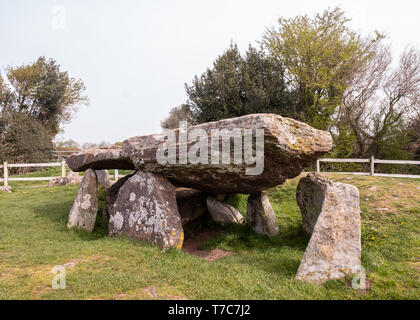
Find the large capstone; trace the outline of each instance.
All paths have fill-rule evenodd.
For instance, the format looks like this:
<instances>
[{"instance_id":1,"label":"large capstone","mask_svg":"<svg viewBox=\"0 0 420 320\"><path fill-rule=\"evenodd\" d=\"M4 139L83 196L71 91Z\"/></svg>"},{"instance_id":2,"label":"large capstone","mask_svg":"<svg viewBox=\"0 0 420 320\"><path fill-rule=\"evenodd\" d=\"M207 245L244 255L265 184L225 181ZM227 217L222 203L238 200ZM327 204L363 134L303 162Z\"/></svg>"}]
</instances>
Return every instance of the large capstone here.
<instances>
[{"instance_id":1,"label":"large capstone","mask_svg":"<svg viewBox=\"0 0 420 320\"><path fill-rule=\"evenodd\" d=\"M176 186L192 188L214 194L255 193L283 183L288 179L298 176L302 171L331 149L332 145L331 136L328 132L317 130L301 122L273 114L252 114L244 116L212 122L152 135L133 137L123 142L122 149L102 149L88 150L69 156L66 162L73 171L81 171L91 168L96 170L105 169L133 169L151 172L164 176Z\"/></svg>"},{"instance_id":2,"label":"large capstone","mask_svg":"<svg viewBox=\"0 0 420 320\"><path fill-rule=\"evenodd\" d=\"M138 171L133 175L120 187L115 203L110 211L109 228L109 235L114 236L124 234L132 238L145 241L156 244L163 249L174 247L179 249L182 247L184 235L180 216L177 207L175 195L175 188L166 178L149 172Z\"/></svg>"},{"instance_id":3,"label":"large capstone","mask_svg":"<svg viewBox=\"0 0 420 320\"><path fill-rule=\"evenodd\" d=\"M213 220L223 225L235 223L243 223L244 219L241 213L235 208L231 205L217 200L214 197L210 196L207 199L207 207L210 214Z\"/></svg>"},{"instance_id":4,"label":"large capstone","mask_svg":"<svg viewBox=\"0 0 420 320\"><path fill-rule=\"evenodd\" d=\"M74 228L85 230L89 232L93 230L96 219L98 208L97 187L97 183L95 171L91 169L87 169L85 173L81 182L79 186L78 193L76 197L73 205L69 213L69 217L67 226L69 228L76 227Z\"/></svg>"},{"instance_id":5,"label":"large capstone","mask_svg":"<svg viewBox=\"0 0 420 320\"><path fill-rule=\"evenodd\" d=\"M69 166L71 170L77 172L84 171L90 168L97 170L108 169L134 169L134 165L130 159L126 159L121 156L121 148L117 147L103 147L105 148L85 149L80 152L70 155L66 160L67 165Z\"/></svg>"},{"instance_id":6,"label":"large capstone","mask_svg":"<svg viewBox=\"0 0 420 320\"><path fill-rule=\"evenodd\" d=\"M322 282L332 279L341 278L351 274L356 274L362 271L361 260L361 233L359 199L359 190L353 185L332 182L321 175L312 173L300 180L297 193L298 202L307 233L312 233L309 243L296 275L297 279L312 282Z\"/></svg>"},{"instance_id":7,"label":"large capstone","mask_svg":"<svg viewBox=\"0 0 420 320\"><path fill-rule=\"evenodd\" d=\"M8 192L8 193L12 192L12 188L9 186L0 186L0 191L4 192Z\"/></svg>"},{"instance_id":8,"label":"large capstone","mask_svg":"<svg viewBox=\"0 0 420 320\"><path fill-rule=\"evenodd\" d=\"M256 233L262 235L266 235L271 237L279 234L279 230L275 215L267 195L263 192L260 192L252 194L248 197L247 208L247 223L251 225Z\"/></svg>"}]
</instances>

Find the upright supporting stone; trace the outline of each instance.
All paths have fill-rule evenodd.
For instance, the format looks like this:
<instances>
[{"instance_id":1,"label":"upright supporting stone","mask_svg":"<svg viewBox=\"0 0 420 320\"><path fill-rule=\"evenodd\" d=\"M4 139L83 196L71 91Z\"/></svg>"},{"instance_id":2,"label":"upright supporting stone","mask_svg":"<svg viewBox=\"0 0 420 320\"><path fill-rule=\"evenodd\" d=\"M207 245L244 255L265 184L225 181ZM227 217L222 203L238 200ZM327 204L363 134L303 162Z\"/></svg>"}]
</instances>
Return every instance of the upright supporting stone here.
<instances>
[{"instance_id":1,"label":"upright supporting stone","mask_svg":"<svg viewBox=\"0 0 420 320\"><path fill-rule=\"evenodd\" d=\"M177 207L174 186L165 178L149 172L137 171L134 175L129 178L120 188L115 202L110 211L109 228L109 236L121 235L123 233L132 238L146 241L157 244L163 249L171 247L175 247L179 249L182 247L184 235L180 216Z\"/></svg>"},{"instance_id":2,"label":"upright supporting stone","mask_svg":"<svg viewBox=\"0 0 420 320\"><path fill-rule=\"evenodd\" d=\"M101 185L107 189L111 186L111 182L110 182L108 170L96 170L95 173L96 171L97 180L99 185Z\"/></svg>"},{"instance_id":3,"label":"upright supporting stone","mask_svg":"<svg viewBox=\"0 0 420 320\"><path fill-rule=\"evenodd\" d=\"M279 234L279 230L275 215L270 203L267 195L263 192L259 192L250 195L248 199L247 208L247 223L253 226L254 231L258 234L267 235L271 237Z\"/></svg>"},{"instance_id":4,"label":"upright supporting stone","mask_svg":"<svg viewBox=\"0 0 420 320\"><path fill-rule=\"evenodd\" d=\"M301 179L298 187L297 198L306 227L306 232L313 230L311 238L297 273L296 278L300 280L312 282L322 282L332 279L342 278L347 275L359 273L362 269L361 262L361 233L360 224L359 191L355 186L339 183L334 183L319 174L310 174Z\"/></svg>"},{"instance_id":5,"label":"upright supporting stone","mask_svg":"<svg viewBox=\"0 0 420 320\"><path fill-rule=\"evenodd\" d=\"M214 221L221 223L222 225L234 223L242 223L244 219L241 213L236 209L232 206L226 203L221 202L210 196L206 200L208 210Z\"/></svg>"},{"instance_id":6,"label":"upright supporting stone","mask_svg":"<svg viewBox=\"0 0 420 320\"><path fill-rule=\"evenodd\" d=\"M89 232L93 230L96 218L98 208L97 187L97 183L95 171L91 169L86 170L83 178L79 186L78 193L69 214L69 218L67 226L69 228L74 227L85 230Z\"/></svg>"}]
</instances>

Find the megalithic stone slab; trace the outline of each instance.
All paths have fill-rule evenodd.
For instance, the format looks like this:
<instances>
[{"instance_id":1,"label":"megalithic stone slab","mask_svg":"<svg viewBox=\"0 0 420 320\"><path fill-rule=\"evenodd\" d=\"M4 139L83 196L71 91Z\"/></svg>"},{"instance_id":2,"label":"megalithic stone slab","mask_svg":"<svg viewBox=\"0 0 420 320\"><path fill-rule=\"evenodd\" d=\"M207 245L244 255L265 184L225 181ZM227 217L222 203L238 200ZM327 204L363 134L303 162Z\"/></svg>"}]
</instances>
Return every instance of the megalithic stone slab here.
<instances>
[{"instance_id":1,"label":"megalithic stone slab","mask_svg":"<svg viewBox=\"0 0 420 320\"><path fill-rule=\"evenodd\" d=\"M110 212L109 227L109 236L115 236L125 234L134 239L141 240L156 244L163 249L171 247L182 248L184 234L181 221L176 202L174 186L165 178L149 172L138 171L124 183L119 190L117 198Z\"/></svg>"},{"instance_id":2,"label":"megalithic stone slab","mask_svg":"<svg viewBox=\"0 0 420 320\"><path fill-rule=\"evenodd\" d=\"M67 163L73 171L81 171L91 168L96 170L105 169L133 169L151 172L167 177L170 182L179 187L187 187L207 192L212 194L253 193L284 183L286 179L294 178L300 174L303 169L309 166L332 148L332 140L329 132L317 130L308 125L298 121L273 114L252 114L245 116L201 124L184 129L179 129L159 134L129 138L123 142L122 149L101 149L87 150L67 157ZM262 171L251 175L249 169L256 167L257 163L246 163L244 154L241 161L234 163L235 134L239 133L239 145L245 145L244 134L252 132L252 149L255 154L256 136L256 130L263 130L263 141L261 145L263 152L260 163ZM207 141L206 163L190 161L191 150L195 151L201 141ZM163 163L157 159L157 152L162 149L177 150L175 163ZM223 141L228 141L231 153L227 155L230 161L222 162ZM189 156L185 164L180 158L180 154ZM219 138L212 139L212 132L219 132Z\"/></svg>"},{"instance_id":3,"label":"megalithic stone slab","mask_svg":"<svg viewBox=\"0 0 420 320\"><path fill-rule=\"evenodd\" d=\"M78 229L82 229L92 233L96 219L98 209L97 186L97 180L96 175L94 170L88 169L85 173L81 182L79 186L78 193L76 197L73 205L69 213L69 217L67 227L70 228L74 227Z\"/></svg>"},{"instance_id":4,"label":"megalithic stone slab","mask_svg":"<svg viewBox=\"0 0 420 320\"><path fill-rule=\"evenodd\" d=\"M242 223L244 220L244 218L240 212L235 208L231 205L222 202L217 200L213 197L209 196L206 201L208 210L214 221L221 223L223 225L235 223Z\"/></svg>"},{"instance_id":5,"label":"megalithic stone slab","mask_svg":"<svg viewBox=\"0 0 420 320\"><path fill-rule=\"evenodd\" d=\"M279 234L278 224L276 220L275 215L270 203L267 195L263 192L260 192L252 194L248 197L247 208L247 223L251 225L256 233L262 235L266 235L271 237Z\"/></svg>"},{"instance_id":6,"label":"megalithic stone slab","mask_svg":"<svg viewBox=\"0 0 420 320\"><path fill-rule=\"evenodd\" d=\"M328 280L342 278L347 275L356 274L362 271L361 260L361 233L359 199L359 191L355 186L346 184L330 182L326 183L325 178L317 174L311 174L305 178L304 185L307 187L301 187L299 197L310 199L314 198L313 191L325 193L324 194L320 212L315 224L310 240L296 275L297 279L305 281L322 283ZM302 211L302 214L309 213L312 217L317 215L319 204L312 205L310 201L300 203L302 204L309 203L309 207ZM318 186L308 186L308 184L314 184ZM312 222L313 218L307 220ZM317 200L320 195L316 195Z\"/></svg>"}]
</instances>

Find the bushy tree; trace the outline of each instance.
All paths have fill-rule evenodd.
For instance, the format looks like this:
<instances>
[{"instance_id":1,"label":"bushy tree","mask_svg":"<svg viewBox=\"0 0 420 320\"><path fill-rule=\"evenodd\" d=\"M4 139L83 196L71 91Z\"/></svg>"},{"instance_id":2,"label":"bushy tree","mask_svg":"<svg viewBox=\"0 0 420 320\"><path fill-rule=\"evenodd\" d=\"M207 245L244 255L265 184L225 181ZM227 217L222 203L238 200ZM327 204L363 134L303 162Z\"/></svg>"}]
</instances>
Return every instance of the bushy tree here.
<instances>
[{"instance_id":1,"label":"bushy tree","mask_svg":"<svg viewBox=\"0 0 420 320\"><path fill-rule=\"evenodd\" d=\"M51 137L51 134L39 120L33 119L26 115L12 110L8 115L7 121L8 125L7 131L3 136L0 149L0 160L19 163L28 163L47 162L50 158L53 145Z\"/></svg>"},{"instance_id":2,"label":"bushy tree","mask_svg":"<svg viewBox=\"0 0 420 320\"><path fill-rule=\"evenodd\" d=\"M324 11L314 17L303 15L288 19L280 18L278 22L278 27L267 30L263 38L263 43L272 58L284 67L285 74L290 83L296 90L299 105L302 112L298 117L316 128L326 130L330 129L332 124L332 116L340 103L344 92L348 86L350 77L354 70L363 65L372 57L372 46L382 37L364 39L361 35L351 29L348 25L349 20L340 8Z\"/></svg>"},{"instance_id":3,"label":"bushy tree","mask_svg":"<svg viewBox=\"0 0 420 320\"><path fill-rule=\"evenodd\" d=\"M67 72L61 71L59 66L54 60L41 57L32 64L6 68L7 79L0 78L0 138L1 160L20 162L44 161L49 154L53 147L52 140L60 130L60 125L69 121L79 105L87 102L87 97L83 95L85 88L83 82L69 77Z\"/></svg>"},{"instance_id":4,"label":"bushy tree","mask_svg":"<svg viewBox=\"0 0 420 320\"><path fill-rule=\"evenodd\" d=\"M281 66L270 60L262 50L258 50L250 46L245 55L241 55L236 44L232 44L229 48L215 60L213 67L208 69L200 77L195 76L191 85L185 84L188 101L180 107L172 109L169 117L162 122L162 128L170 128L178 125L178 121L183 117L193 123L200 123L240 116L253 113L275 113L290 116L296 112L293 94L287 87Z\"/></svg>"}]
</instances>

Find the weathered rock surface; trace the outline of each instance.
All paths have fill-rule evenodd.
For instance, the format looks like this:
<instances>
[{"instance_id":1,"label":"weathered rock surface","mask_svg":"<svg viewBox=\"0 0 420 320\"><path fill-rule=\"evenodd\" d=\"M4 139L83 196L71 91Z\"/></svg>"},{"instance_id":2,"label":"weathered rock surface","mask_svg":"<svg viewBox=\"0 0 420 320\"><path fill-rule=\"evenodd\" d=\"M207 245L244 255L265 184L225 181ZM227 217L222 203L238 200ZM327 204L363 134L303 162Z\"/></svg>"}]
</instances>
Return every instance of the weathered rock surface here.
<instances>
[{"instance_id":1,"label":"weathered rock surface","mask_svg":"<svg viewBox=\"0 0 420 320\"><path fill-rule=\"evenodd\" d=\"M109 219L111 212L111 210L115 209L114 204L117 199L118 194L120 189L123 185L133 174L120 178L117 182L116 182L109 187L106 191L105 199L105 203L103 211L103 215L104 219Z\"/></svg>"},{"instance_id":2,"label":"weathered rock surface","mask_svg":"<svg viewBox=\"0 0 420 320\"><path fill-rule=\"evenodd\" d=\"M111 182L109 178L109 175L108 170L96 170L96 173L98 184L101 185L107 189L111 186Z\"/></svg>"},{"instance_id":3,"label":"weathered rock surface","mask_svg":"<svg viewBox=\"0 0 420 320\"><path fill-rule=\"evenodd\" d=\"M113 207L110 211L109 228L109 236L121 235L123 233L132 238L158 244L161 248L166 249L170 247L175 247L180 249L182 247L184 235L180 216L177 208L175 196L175 188L167 179L149 172L137 171L134 175L129 178L120 188L115 202Z\"/></svg>"},{"instance_id":4,"label":"weathered rock surface","mask_svg":"<svg viewBox=\"0 0 420 320\"><path fill-rule=\"evenodd\" d=\"M210 196L207 199L207 206L208 210L214 221L221 223L223 225L234 223L242 223L244 219L242 215L237 209L230 205L226 203L221 202L217 200L214 197Z\"/></svg>"},{"instance_id":5,"label":"weathered rock surface","mask_svg":"<svg viewBox=\"0 0 420 320\"><path fill-rule=\"evenodd\" d=\"M182 224L183 226L195 220L207 212L207 208L206 201L208 195L205 193L197 190L186 188L176 188L176 199L179 213L181 217Z\"/></svg>"},{"instance_id":6,"label":"weathered rock surface","mask_svg":"<svg viewBox=\"0 0 420 320\"><path fill-rule=\"evenodd\" d=\"M78 172L72 172L71 170L67 176L68 177L61 177L51 178L48 183L47 187L58 186L69 185L78 184L81 182L82 178L79 174Z\"/></svg>"},{"instance_id":7,"label":"weathered rock surface","mask_svg":"<svg viewBox=\"0 0 420 320\"><path fill-rule=\"evenodd\" d=\"M79 184L81 182L82 178L79 174L80 173L76 172L70 171L67 176L67 184L71 184L71 185L75 184Z\"/></svg>"},{"instance_id":8,"label":"weathered rock surface","mask_svg":"<svg viewBox=\"0 0 420 320\"><path fill-rule=\"evenodd\" d=\"M13 189L9 186L0 186L0 191L5 192L6 192L10 193L12 190Z\"/></svg>"},{"instance_id":9,"label":"weathered rock surface","mask_svg":"<svg viewBox=\"0 0 420 320\"><path fill-rule=\"evenodd\" d=\"M126 159L121 156L121 148L115 147L106 147L108 148L85 149L78 153L72 155L67 158L66 162L70 169L75 172L84 171L89 168L97 170L108 169L135 169L130 159Z\"/></svg>"},{"instance_id":10,"label":"weathered rock surface","mask_svg":"<svg viewBox=\"0 0 420 320\"><path fill-rule=\"evenodd\" d=\"M303 226L303 230L306 234L311 235L322 209L327 193L328 188L332 186L333 182L321 174L311 173L300 179L296 193L296 199L301 212Z\"/></svg>"},{"instance_id":11,"label":"weathered rock surface","mask_svg":"<svg viewBox=\"0 0 420 320\"><path fill-rule=\"evenodd\" d=\"M88 169L85 174L79 186L78 193L69 214L68 225L67 223L68 228L74 227L85 230L89 232L93 230L96 218L98 207L97 188L97 184L96 175L94 170Z\"/></svg>"},{"instance_id":12,"label":"weathered rock surface","mask_svg":"<svg viewBox=\"0 0 420 320\"><path fill-rule=\"evenodd\" d=\"M62 186L67 184L67 178L65 177L58 177L54 178L51 178L49 181L47 186L49 187L58 186Z\"/></svg>"},{"instance_id":13,"label":"weathered rock surface","mask_svg":"<svg viewBox=\"0 0 420 320\"><path fill-rule=\"evenodd\" d=\"M92 168L96 170L105 169L133 169L156 173L166 177L175 185L192 188L215 194L224 193L254 193L284 183L286 179L293 178L300 174L302 170L331 149L333 140L328 132L318 130L298 121L272 114L253 114L240 117L202 124L184 129L179 129L172 131L175 141L166 141L166 148L178 150L175 164L164 164L157 160L157 151L162 148L164 139L172 133L165 133L131 138L123 142L122 149L102 149L90 150L70 156L67 160L69 167L75 171L81 171ZM255 162L250 162L246 164L243 157L241 163L234 163L234 147L232 134L234 129L238 129L242 135L247 129L253 131L252 144L255 153L255 129L264 129L264 157L260 159L263 166L261 174L249 175L249 169L256 166ZM180 154L184 147L189 151L198 145L201 138L208 141L209 148L207 153L204 157L208 163L180 163ZM223 164L219 155L218 161L213 161L212 155L221 154L223 140L231 141L230 152L230 162ZM220 133L220 143L216 144L217 148L212 148L211 130L228 130ZM202 132L204 136L191 136L193 130ZM181 142L183 136L189 136L188 142Z\"/></svg>"},{"instance_id":14,"label":"weathered rock surface","mask_svg":"<svg viewBox=\"0 0 420 320\"><path fill-rule=\"evenodd\" d=\"M279 234L279 230L275 215L270 203L267 195L263 192L260 192L252 194L248 197L247 208L247 223L251 225L253 229L257 234L266 235L271 237Z\"/></svg>"},{"instance_id":15,"label":"weathered rock surface","mask_svg":"<svg viewBox=\"0 0 420 320\"><path fill-rule=\"evenodd\" d=\"M349 274L355 274L361 271L361 234L359 200L359 191L355 186L339 183L334 183L319 174L311 174L301 179L298 187L299 195L297 196L303 217L305 216L307 232L313 229L311 238L295 278L311 282L322 282L332 279L341 278ZM311 226L315 220L315 225Z\"/></svg>"}]
</instances>

